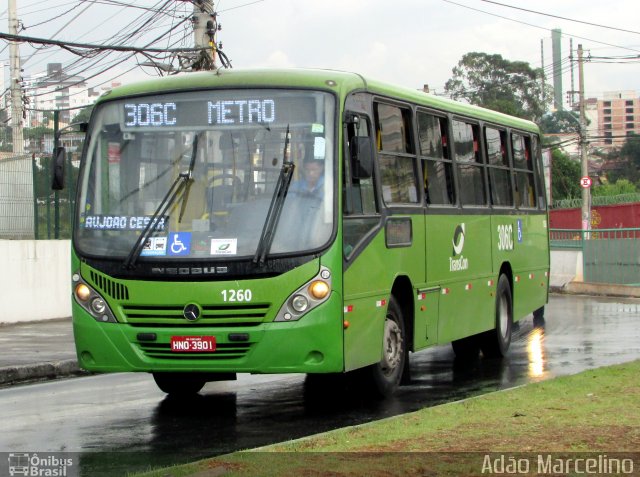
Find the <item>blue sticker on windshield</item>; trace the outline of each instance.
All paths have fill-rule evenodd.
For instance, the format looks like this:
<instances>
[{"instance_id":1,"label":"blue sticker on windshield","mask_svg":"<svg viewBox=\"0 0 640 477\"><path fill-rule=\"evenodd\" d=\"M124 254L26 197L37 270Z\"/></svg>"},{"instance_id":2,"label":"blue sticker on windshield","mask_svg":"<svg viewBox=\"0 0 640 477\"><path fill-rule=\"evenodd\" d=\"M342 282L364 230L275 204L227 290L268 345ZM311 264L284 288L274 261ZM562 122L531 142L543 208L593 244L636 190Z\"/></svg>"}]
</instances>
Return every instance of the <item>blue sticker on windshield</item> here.
<instances>
[{"instance_id":1,"label":"blue sticker on windshield","mask_svg":"<svg viewBox=\"0 0 640 477\"><path fill-rule=\"evenodd\" d=\"M178 232L176 233L170 233L168 242L167 247L168 255L175 256L185 256L190 254L191 238L191 232Z\"/></svg>"}]
</instances>

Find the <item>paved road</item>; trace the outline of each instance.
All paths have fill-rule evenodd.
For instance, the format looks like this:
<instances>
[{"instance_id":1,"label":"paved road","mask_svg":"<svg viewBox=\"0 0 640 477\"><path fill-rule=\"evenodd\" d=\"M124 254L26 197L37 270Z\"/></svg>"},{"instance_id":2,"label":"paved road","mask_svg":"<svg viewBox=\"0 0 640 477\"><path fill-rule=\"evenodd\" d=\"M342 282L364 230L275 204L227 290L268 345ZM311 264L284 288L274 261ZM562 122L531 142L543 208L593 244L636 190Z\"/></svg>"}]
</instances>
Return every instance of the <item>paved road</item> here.
<instances>
[{"instance_id":1,"label":"paved road","mask_svg":"<svg viewBox=\"0 0 640 477\"><path fill-rule=\"evenodd\" d=\"M168 465L300 437L336 428L369 421L471 396L593 368L640 358L640 300L553 296L547 308L545 323L534 323L530 316L516 330L509 358L502 361L481 360L466 365L456 362L450 347L438 347L412 355L412 382L402 388L396 397L381 402L362 396L349 397L333 390L310 389L301 375L273 376L240 375L237 382L209 383L200 395L188 403L172 401L158 390L148 374L118 374L84 377L0 389L0 452L73 452L89 475L125 474L124 470L140 470L152 465Z\"/></svg>"}]
</instances>

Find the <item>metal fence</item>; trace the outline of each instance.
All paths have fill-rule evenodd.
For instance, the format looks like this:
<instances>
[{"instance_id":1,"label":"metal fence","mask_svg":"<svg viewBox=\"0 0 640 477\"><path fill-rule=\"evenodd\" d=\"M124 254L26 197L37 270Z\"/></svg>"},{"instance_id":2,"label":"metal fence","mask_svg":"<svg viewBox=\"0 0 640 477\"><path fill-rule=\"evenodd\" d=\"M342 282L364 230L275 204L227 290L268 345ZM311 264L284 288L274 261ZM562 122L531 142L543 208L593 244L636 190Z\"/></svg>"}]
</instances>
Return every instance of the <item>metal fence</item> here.
<instances>
[{"instance_id":1,"label":"metal fence","mask_svg":"<svg viewBox=\"0 0 640 477\"><path fill-rule=\"evenodd\" d=\"M33 238L34 234L33 177L31 155L10 155L4 154L0 161L0 239L12 238L19 239Z\"/></svg>"},{"instance_id":2,"label":"metal fence","mask_svg":"<svg viewBox=\"0 0 640 477\"><path fill-rule=\"evenodd\" d=\"M584 278L584 282L633 285L640 285L640 228L624 228L619 229L593 229L589 231L570 229L550 229L550 243L552 249L566 249L582 251Z\"/></svg>"},{"instance_id":3,"label":"metal fence","mask_svg":"<svg viewBox=\"0 0 640 477\"><path fill-rule=\"evenodd\" d=\"M624 194L612 196L591 196L591 207L600 206L624 204L638 202L640 202L640 193L630 193L628 194ZM573 198L571 199L554 200L550 206L551 209L560 209L581 208L582 204L582 198Z\"/></svg>"},{"instance_id":4,"label":"metal fence","mask_svg":"<svg viewBox=\"0 0 640 477\"><path fill-rule=\"evenodd\" d=\"M37 153L17 155L3 153L0 157L0 239L57 239L70 237L75 203L75 186L79 163L71 152L67 154L65 169L66 179L66 189L59 192L51 190L51 155Z\"/></svg>"}]
</instances>

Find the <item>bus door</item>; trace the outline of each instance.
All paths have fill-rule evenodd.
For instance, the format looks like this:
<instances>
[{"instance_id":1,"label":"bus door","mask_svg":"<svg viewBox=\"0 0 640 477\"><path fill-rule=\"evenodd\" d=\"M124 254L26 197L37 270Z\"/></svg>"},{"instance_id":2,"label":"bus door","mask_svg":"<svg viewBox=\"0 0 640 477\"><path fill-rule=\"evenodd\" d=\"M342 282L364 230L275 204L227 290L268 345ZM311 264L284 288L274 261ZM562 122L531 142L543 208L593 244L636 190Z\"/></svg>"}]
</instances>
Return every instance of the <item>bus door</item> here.
<instances>
[{"instance_id":1,"label":"bus door","mask_svg":"<svg viewBox=\"0 0 640 477\"><path fill-rule=\"evenodd\" d=\"M369 101L365 94L354 94L347 101L347 106L352 106L345 114L345 141L343 151L343 223L344 289L344 341L345 371L356 369L379 361L381 357L382 331L386 309L384 285L375 279L383 276L386 265L383 259L384 237L382 230L382 219L376 197L374 180L372 126L371 117L367 112Z\"/></svg>"}]
</instances>

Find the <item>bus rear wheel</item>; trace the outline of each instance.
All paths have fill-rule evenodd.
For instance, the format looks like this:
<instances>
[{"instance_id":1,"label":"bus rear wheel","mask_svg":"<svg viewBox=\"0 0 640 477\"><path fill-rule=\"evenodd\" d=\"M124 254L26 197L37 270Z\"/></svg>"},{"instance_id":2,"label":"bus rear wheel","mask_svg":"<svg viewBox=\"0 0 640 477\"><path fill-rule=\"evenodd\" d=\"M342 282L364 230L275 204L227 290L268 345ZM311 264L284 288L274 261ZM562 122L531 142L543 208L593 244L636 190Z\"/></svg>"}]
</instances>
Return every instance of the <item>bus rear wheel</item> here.
<instances>
[{"instance_id":1,"label":"bus rear wheel","mask_svg":"<svg viewBox=\"0 0 640 477\"><path fill-rule=\"evenodd\" d=\"M173 396L187 396L196 394L203 388L207 381L206 378L198 373L187 373L158 372L153 374L154 380L161 391Z\"/></svg>"},{"instance_id":2,"label":"bus rear wheel","mask_svg":"<svg viewBox=\"0 0 640 477\"><path fill-rule=\"evenodd\" d=\"M384 326L382 349L382 358L380 362L369 367L370 379L375 393L383 397L388 397L394 394L398 387L402 378L404 368L407 357L407 352L405 340L405 327L402 312L395 298L392 296L389 302L385 319Z\"/></svg>"},{"instance_id":3,"label":"bus rear wheel","mask_svg":"<svg viewBox=\"0 0 640 477\"><path fill-rule=\"evenodd\" d=\"M495 318L495 328L481 335L480 346L484 356L491 358L500 358L506 355L510 346L513 320L513 304L510 284L508 278L504 275L500 275L497 286Z\"/></svg>"}]
</instances>

